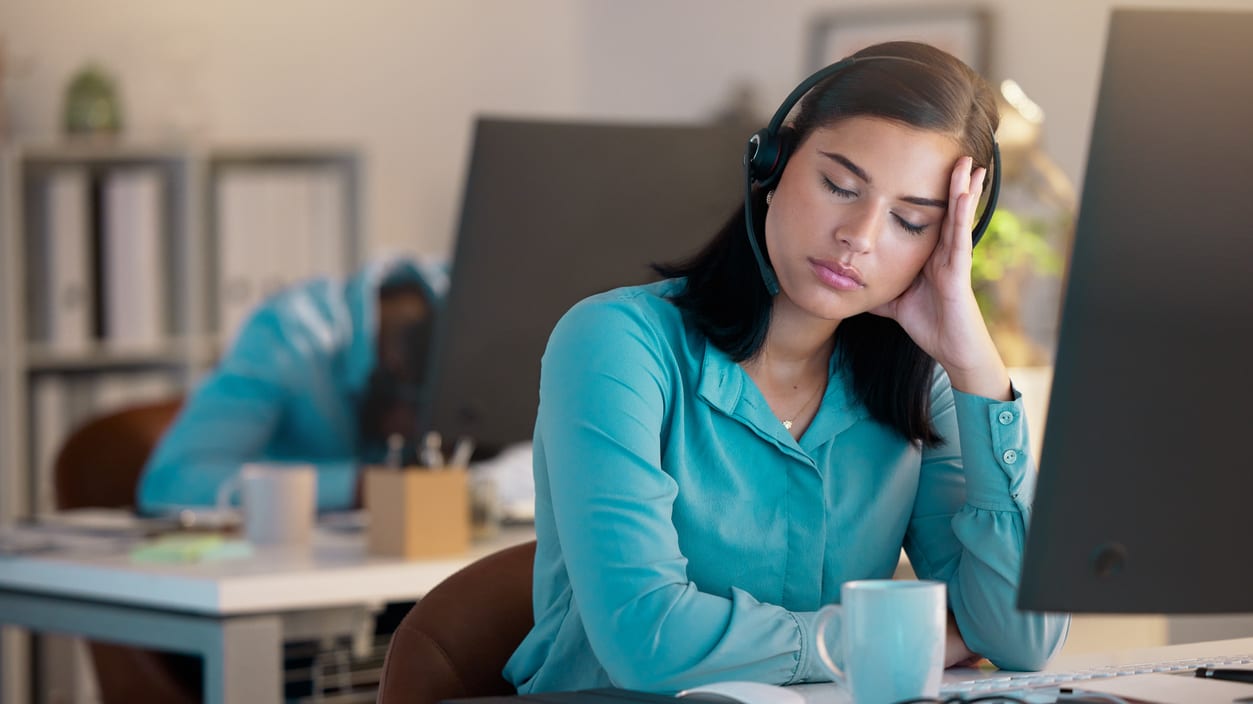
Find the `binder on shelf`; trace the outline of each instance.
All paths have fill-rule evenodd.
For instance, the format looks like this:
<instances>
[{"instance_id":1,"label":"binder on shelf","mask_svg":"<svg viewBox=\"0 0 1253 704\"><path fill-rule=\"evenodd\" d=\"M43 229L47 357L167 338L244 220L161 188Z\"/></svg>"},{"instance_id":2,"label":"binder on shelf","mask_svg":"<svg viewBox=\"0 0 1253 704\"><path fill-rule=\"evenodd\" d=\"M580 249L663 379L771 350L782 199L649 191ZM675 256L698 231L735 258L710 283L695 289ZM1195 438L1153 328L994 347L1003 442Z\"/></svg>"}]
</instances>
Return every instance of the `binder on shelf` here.
<instances>
[{"instance_id":1,"label":"binder on shelf","mask_svg":"<svg viewBox=\"0 0 1253 704\"><path fill-rule=\"evenodd\" d=\"M99 415L146 403L167 399L179 393L180 387L175 377L169 371L149 371L145 372L112 373L99 375L92 380L90 393L91 397L91 415Z\"/></svg>"},{"instance_id":2,"label":"binder on shelf","mask_svg":"<svg viewBox=\"0 0 1253 704\"><path fill-rule=\"evenodd\" d=\"M54 376L42 376L32 379L30 390L31 418L30 436L32 440L31 451L35 476L34 487L35 513L45 513L54 509L54 463L56 454L70 431L68 380Z\"/></svg>"},{"instance_id":3,"label":"binder on shelf","mask_svg":"<svg viewBox=\"0 0 1253 704\"><path fill-rule=\"evenodd\" d=\"M345 273L343 246L347 205L344 178L336 169L324 166L301 166L293 167L238 167L225 170L216 182L218 209L218 271L217 294L221 337L228 346L251 311L264 300L284 288L316 276L341 276Z\"/></svg>"},{"instance_id":4,"label":"binder on shelf","mask_svg":"<svg viewBox=\"0 0 1253 704\"><path fill-rule=\"evenodd\" d=\"M268 172L265 184L267 228L271 234L267 241L268 247L261 294L263 300L311 275L310 252L312 245L312 197L309 174L299 168L277 168Z\"/></svg>"},{"instance_id":5,"label":"binder on shelf","mask_svg":"<svg viewBox=\"0 0 1253 704\"><path fill-rule=\"evenodd\" d=\"M160 173L155 167L119 170L108 173L103 185L103 215L100 236L102 312L102 336L104 344L113 349L146 351L160 348L165 340L165 315L167 299L164 283L165 231L163 218L164 186Z\"/></svg>"},{"instance_id":6,"label":"binder on shelf","mask_svg":"<svg viewBox=\"0 0 1253 704\"><path fill-rule=\"evenodd\" d=\"M217 263L218 279L216 283L219 330L224 342L228 347L251 310L259 303L264 264L267 233L265 195L265 174L259 170L239 168L225 171L213 186L216 190L217 209Z\"/></svg>"},{"instance_id":7,"label":"binder on shelf","mask_svg":"<svg viewBox=\"0 0 1253 704\"><path fill-rule=\"evenodd\" d=\"M311 207L310 274L339 278L346 275L346 252L344 246L347 236L346 228L347 212L347 187L342 170L325 166L311 170L308 175Z\"/></svg>"},{"instance_id":8,"label":"binder on shelf","mask_svg":"<svg viewBox=\"0 0 1253 704\"><path fill-rule=\"evenodd\" d=\"M88 175L84 169L66 168L51 172L41 203L43 207L42 220L45 236L35 238L36 251L31 252L37 263L34 268L41 274L31 283L35 286L32 327L34 340L44 343L57 352L83 352L93 344L93 317L91 252L90 195Z\"/></svg>"},{"instance_id":9,"label":"binder on shelf","mask_svg":"<svg viewBox=\"0 0 1253 704\"><path fill-rule=\"evenodd\" d=\"M54 463L57 455L70 433L91 416L92 406L88 381L82 378L53 375L34 377L30 391L31 417L30 435L32 444L29 450L33 464L34 510L49 511L55 507Z\"/></svg>"}]
</instances>

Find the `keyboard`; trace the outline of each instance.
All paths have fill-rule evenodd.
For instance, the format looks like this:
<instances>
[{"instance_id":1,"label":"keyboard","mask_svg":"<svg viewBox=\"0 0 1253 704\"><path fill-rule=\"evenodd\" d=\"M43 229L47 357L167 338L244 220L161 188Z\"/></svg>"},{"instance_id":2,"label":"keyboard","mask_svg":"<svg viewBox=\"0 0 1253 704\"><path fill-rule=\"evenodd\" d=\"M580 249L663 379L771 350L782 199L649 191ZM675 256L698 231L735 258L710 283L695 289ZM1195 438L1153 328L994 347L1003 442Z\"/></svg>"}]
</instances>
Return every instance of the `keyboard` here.
<instances>
[{"instance_id":1,"label":"keyboard","mask_svg":"<svg viewBox=\"0 0 1253 704\"><path fill-rule=\"evenodd\" d=\"M1013 696L1034 704L1052 704L1065 690L1082 691L1084 681L1147 673L1185 673L1203 667L1235 667L1253 664L1253 653L1244 654L1096 667L1071 671L1015 673L990 672L985 676L970 679L944 682L941 687L941 697L960 696L969 698L993 694Z\"/></svg>"}]
</instances>

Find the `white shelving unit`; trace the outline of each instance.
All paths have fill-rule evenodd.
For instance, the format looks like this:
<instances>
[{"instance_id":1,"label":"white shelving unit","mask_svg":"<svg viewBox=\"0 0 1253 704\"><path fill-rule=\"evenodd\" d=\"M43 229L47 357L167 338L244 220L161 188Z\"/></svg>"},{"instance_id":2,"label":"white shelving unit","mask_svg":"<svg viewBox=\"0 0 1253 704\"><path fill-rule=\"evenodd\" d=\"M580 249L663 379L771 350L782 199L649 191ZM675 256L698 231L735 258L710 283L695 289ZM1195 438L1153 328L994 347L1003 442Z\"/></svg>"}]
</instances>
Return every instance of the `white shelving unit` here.
<instances>
[{"instance_id":1,"label":"white shelving unit","mask_svg":"<svg viewBox=\"0 0 1253 704\"><path fill-rule=\"evenodd\" d=\"M0 144L0 526L11 523L24 512L25 472L18 471L23 458L22 444L18 441L25 433L24 419L20 411L24 390L20 375L21 364L17 357L18 327L14 312L18 305L12 284L18 275L16 238L12 234L16 229L18 218L15 194L16 173L12 149ZM9 627L0 627L0 702L21 702L29 690L30 658L30 643L22 631Z\"/></svg>"},{"instance_id":2,"label":"white shelving unit","mask_svg":"<svg viewBox=\"0 0 1253 704\"><path fill-rule=\"evenodd\" d=\"M4 334L0 352L5 364L0 379L0 433L5 471L0 521L51 508L52 498L47 491L47 451L59 445L63 433L48 437L37 421L58 415L43 388L65 381L79 420L107 408L90 408L90 386L109 378L113 402L126 402L129 377L137 393L159 376L165 378L172 393L188 389L214 364L231 334L223 320L231 288L250 288L251 299L234 301L235 323L269 293L312 275L346 275L362 262L359 156L354 149L337 145L287 145L274 147L66 143L15 145L7 154L2 178L6 228L0 301ZM55 320L71 298L75 303L66 338L67 315ZM138 308L148 311L138 322L122 319ZM69 251L70 266L52 262ZM224 259L233 246L235 261Z\"/></svg>"},{"instance_id":3,"label":"white shelving unit","mask_svg":"<svg viewBox=\"0 0 1253 704\"><path fill-rule=\"evenodd\" d=\"M23 511L24 484L17 484L19 472L13 471L22 462L18 439L24 434L19 401L23 396L20 380L21 361L17 358L19 334L15 311L17 307L16 292L11 284L18 278L18 254L16 238L12 235L17 225L16 200L13 192L16 179L12 150L0 144L0 488L0 526L12 521Z\"/></svg>"},{"instance_id":4,"label":"white shelving unit","mask_svg":"<svg viewBox=\"0 0 1253 704\"><path fill-rule=\"evenodd\" d=\"M184 393L215 364L246 311L276 289L315 275L347 275L363 261L360 156L350 145L262 145L82 143L26 144L0 145L0 526L53 508L50 459L71 430L88 417L154 397ZM29 640L10 628L0 629L0 701L28 702L32 690ZM237 289L246 289L251 297L230 296Z\"/></svg>"}]
</instances>

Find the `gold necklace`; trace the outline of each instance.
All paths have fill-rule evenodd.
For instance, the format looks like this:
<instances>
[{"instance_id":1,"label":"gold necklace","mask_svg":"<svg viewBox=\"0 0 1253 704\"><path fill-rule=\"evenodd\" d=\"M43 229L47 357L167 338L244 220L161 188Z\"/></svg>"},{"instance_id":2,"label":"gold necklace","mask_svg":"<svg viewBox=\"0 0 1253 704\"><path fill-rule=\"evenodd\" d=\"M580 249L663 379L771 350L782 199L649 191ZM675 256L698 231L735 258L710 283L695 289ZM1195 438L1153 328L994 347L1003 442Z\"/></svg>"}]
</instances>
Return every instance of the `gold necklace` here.
<instances>
[{"instance_id":1,"label":"gold necklace","mask_svg":"<svg viewBox=\"0 0 1253 704\"><path fill-rule=\"evenodd\" d=\"M782 419L782 425L789 431L792 427L796 418L808 408L810 404L825 388L825 383L817 386L815 390L799 409L792 414L790 418Z\"/></svg>"}]
</instances>

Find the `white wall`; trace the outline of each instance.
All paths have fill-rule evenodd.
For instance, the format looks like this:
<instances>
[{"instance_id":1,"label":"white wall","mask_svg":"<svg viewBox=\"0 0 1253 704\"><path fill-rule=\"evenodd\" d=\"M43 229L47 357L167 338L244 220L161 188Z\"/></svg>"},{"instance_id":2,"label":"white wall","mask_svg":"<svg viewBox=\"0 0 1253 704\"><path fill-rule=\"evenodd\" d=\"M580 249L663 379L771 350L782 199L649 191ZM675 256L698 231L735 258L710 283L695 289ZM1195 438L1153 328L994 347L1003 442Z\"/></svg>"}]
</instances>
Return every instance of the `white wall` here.
<instances>
[{"instance_id":1,"label":"white wall","mask_svg":"<svg viewBox=\"0 0 1253 704\"><path fill-rule=\"evenodd\" d=\"M121 77L129 134L161 137L173 126L195 128L211 139L259 142L327 139L361 145L367 157L367 225L373 250L392 248L439 253L449 246L469 139L470 116L482 110L561 115L574 111L575 68L580 64L576 29L581 12L574 0L529 0L525 2L448 1L444 2L301 0L192 2L185 0L0 0L0 33L6 36L16 73L10 87L10 119L18 136L51 136L58 127L61 93L69 75L86 60L99 59Z\"/></svg>"},{"instance_id":2,"label":"white wall","mask_svg":"<svg viewBox=\"0 0 1253 704\"><path fill-rule=\"evenodd\" d=\"M0 0L0 34L7 40L15 73L9 77L10 118L19 137L50 136L58 126L61 90L72 71L91 57L105 62L121 76L131 133L143 136L193 128L217 140L257 141L330 139L360 144L368 157L366 210L371 251L448 252L454 234L472 116L479 112L640 120L702 120L726 98L732 81L745 78L755 83L762 113L768 114L805 71L807 23L816 13L863 6L938 5L940 0L853 3L828 0L575 0L293 0L194 2L187 0ZM1111 0L991 0L997 20L989 78L1014 77L1047 112L1045 147L1075 182L1081 179ZM1253 8L1253 0L1229 0L1204 6ZM1144 6L1196 5L1185 1L1140 0Z\"/></svg>"}]
</instances>

